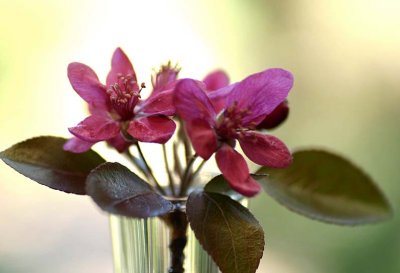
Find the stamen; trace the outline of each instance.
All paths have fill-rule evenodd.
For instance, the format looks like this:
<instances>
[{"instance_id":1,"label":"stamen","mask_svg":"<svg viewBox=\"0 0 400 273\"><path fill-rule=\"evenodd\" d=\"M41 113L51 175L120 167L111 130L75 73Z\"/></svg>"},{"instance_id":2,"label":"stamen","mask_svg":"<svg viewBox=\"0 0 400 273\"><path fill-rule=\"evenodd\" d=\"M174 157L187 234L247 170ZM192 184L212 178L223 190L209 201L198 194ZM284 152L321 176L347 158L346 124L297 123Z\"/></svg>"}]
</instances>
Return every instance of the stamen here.
<instances>
[{"instance_id":1,"label":"stamen","mask_svg":"<svg viewBox=\"0 0 400 273\"><path fill-rule=\"evenodd\" d=\"M257 123L256 123L252 121L253 122L250 122L249 126L248 124L248 129L253 130L255 130L257 125Z\"/></svg>"},{"instance_id":2,"label":"stamen","mask_svg":"<svg viewBox=\"0 0 400 273\"><path fill-rule=\"evenodd\" d=\"M127 120L133 117L134 113L133 110L136 105L139 101L140 96L139 94L142 89L138 90L137 83L134 76L130 74L126 75L118 74L117 75L117 82L110 85L106 92L109 96L112 108L119 115L121 120ZM142 88L143 88L144 84L141 84Z\"/></svg>"},{"instance_id":3,"label":"stamen","mask_svg":"<svg viewBox=\"0 0 400 273\"><path fill-rule=\"evenodd\" d=\"M247 132L255 129L256 124L253 122L249 124L244 125L242 120L252 112L247 108L238 109L238 101L234 101L222 114L222 116L218 117L217 124L218 124L216 128L218 134L222 141L227 141L230 139L243 138L246 133Z\"/></svg>"}]
</instances>

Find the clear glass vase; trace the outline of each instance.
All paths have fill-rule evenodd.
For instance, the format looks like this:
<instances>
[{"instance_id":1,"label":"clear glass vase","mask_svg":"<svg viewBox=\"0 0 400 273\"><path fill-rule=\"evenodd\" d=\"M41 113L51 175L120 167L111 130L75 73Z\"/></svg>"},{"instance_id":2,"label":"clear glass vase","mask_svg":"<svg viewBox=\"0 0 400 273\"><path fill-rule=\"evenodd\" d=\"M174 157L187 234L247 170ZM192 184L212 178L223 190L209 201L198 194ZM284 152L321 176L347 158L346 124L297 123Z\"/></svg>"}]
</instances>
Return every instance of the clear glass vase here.
<instances>
[{"instance_id":1,"label":"clear glass vase","mask_svg":"<svg viewBox=\"0 0 400 273\"><path fill-rule=\"evenodd\" d=\"M180 272L180 269L176 270L171 269L172 260L177 259L184 258L183 264L184 272L189 273L216 273L220 272L218 268L211 258L202 248L189 226L187 227L186 234L187 241L183 251L184 257L172 258L170 249L171 239L171 227L165 223L167 222L159 218L136 219L112 215L110 217L110 225L112 238L114 261L114 273L157 273Z\"/></svg>"}]
</instances>

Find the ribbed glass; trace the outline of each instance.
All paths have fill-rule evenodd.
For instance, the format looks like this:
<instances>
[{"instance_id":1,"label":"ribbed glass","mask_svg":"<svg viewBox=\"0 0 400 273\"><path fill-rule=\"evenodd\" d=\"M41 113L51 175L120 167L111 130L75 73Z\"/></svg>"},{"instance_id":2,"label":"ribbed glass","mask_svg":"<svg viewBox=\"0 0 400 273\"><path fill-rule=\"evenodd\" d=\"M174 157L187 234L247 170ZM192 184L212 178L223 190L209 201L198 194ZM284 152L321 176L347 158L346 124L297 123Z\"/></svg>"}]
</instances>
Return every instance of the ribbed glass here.
<instances>
[{"instance_id":1,"label":"ribbed glass","mask_svg":"<svg viewBox=\"0 0 400 273\"><path fill-rule=\"evenodd\" d=\"M167 273L171 264L169 244L170 244L170 230L163 220L157 217L145 219L136 219L113 215L110 215L110 225L112 240L114 263L114 273ZM187 229L187 243L184 252L185 257L184 264L185 273L220 273L217 266L210 257L203 249L189 226ZM230 196L239 201L243 205L247 207L248 203L247 199L238 200L236 196Z\"/></svg>"},{"instance_id":2,"label":"ribbed glass","mask_svg":"<svg viewBox=\"0 0 400 273\"><path fill-rule=\"evenodd\" d=\"M114 273L167 273L170 265L169 241L169 229L165 223L157 217L146 219L135 219L111 215L110 220L114 260ZM207 253L203 249L195 237L192 231L188 227L187 236L187 244L184 252L185 256L184 268L186 273L219 273L218 268Z\"/></svg>"}]
</instances>

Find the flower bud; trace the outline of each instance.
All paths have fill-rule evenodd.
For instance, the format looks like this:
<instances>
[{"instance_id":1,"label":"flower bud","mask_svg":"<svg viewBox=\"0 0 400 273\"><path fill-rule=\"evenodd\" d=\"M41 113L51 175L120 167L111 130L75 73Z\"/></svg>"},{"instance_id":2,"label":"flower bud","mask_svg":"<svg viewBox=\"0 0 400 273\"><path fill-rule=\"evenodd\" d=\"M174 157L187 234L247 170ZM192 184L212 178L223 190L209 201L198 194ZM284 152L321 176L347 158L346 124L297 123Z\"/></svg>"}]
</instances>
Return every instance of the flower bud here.
<instances>
[{"instance_id":1,"label":"flower bud","mask_svg":"<svg viewBox=\"0 0 400 273\"><path fill-rule=\"evenodd\" d=\"M288 118L289 110L288 101L286 100L279 104L270 114L269 113L259 125L258 123L257 129L272 129L277 127L286 120L287 116Z\"/></svg>"}]
</instances>

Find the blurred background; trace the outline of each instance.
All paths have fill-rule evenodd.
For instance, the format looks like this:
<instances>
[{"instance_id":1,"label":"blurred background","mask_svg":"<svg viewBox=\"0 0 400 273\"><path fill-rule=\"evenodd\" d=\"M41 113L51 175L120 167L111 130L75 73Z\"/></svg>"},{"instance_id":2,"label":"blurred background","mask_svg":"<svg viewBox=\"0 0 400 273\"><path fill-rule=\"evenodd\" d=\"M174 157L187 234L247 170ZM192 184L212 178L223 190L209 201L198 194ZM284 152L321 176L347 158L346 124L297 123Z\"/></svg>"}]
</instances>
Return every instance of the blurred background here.
<instances>
[{"instance_id":1,"label":"blurred background","mask_svg":"<svg viewBox=\"0 0 400 273\"><path fill-rule=\"evenodd\" d=\"M275 0L133 1L76 0L64 1L40 0L0 0L0 151L17 142L37 135L54 135L69 137L67 128L76 124L86 116L86 106L69 85L66 73L68 62L77 61L90 65L104 81L114 48L121 46L133 61L139 80L150 84L150 71L169 60L180 63L183 76L202 78L211 70L221 68L228 72L233 82L269 67L280 67L290 70L295 75L295 85L289 97L291 112L288 121L273 133L294 149L298 147L324 147L346 156L369 173L387 195L398 215L400 205L400 183L399 179L400 145L399 107L400 95L400 2L396 0L315 0L301 1ZM86 197L69 195L48 189L21 176L0 162L0 273L65 273L112 273L111 247L107 217ZM390 222L354 228L329 225L306 219L283 208L262 193L251 204L252 210L265 229L267 242L266 250L258 272L272 273L353 273L400 272L400 217L396 215ZM118 159L118 155L97 144L94 149L111 161Z\"/></svg>"}]
</instances>

